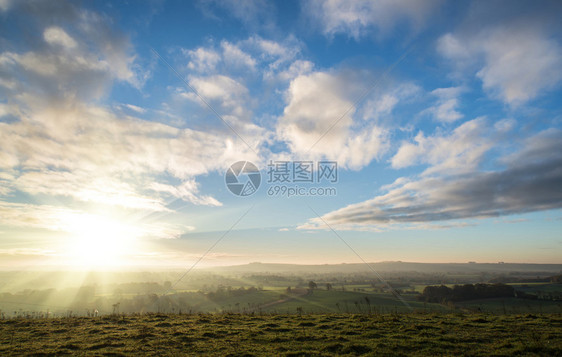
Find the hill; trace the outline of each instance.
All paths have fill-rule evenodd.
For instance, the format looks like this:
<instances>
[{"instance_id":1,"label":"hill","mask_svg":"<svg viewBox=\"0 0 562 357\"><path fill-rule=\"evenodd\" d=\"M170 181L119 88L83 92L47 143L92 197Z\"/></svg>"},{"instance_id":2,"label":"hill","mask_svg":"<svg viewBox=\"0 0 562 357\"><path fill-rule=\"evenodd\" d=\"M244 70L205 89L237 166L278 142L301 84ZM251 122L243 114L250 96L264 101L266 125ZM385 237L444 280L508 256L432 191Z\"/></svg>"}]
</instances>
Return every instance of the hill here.
<instances>
[{"instance_id":1,"label":"hill","mask_svg":"<svg viewBox=\"0 0 562 357\"><path fill-rule=\"evenodd\" d=\"M405 272L430 273L459 273L463 274L474 273L493 273L502 274L514 273L542 275L548 276L562 273L562 264L533 264L511 263L427 263L405 262L379 262L370 264L374 269L380 272ZM256 262L248 264L210 268L204 269L210 271L236 273L261 273L266 272L280 274L285 273L291 273L295 274L308 273L322 274L331 273L366 273L371 271L366 264L361 263L355 264L334 264L312 265L282 264L262 263Z\"/></svg>"}]
</instances>

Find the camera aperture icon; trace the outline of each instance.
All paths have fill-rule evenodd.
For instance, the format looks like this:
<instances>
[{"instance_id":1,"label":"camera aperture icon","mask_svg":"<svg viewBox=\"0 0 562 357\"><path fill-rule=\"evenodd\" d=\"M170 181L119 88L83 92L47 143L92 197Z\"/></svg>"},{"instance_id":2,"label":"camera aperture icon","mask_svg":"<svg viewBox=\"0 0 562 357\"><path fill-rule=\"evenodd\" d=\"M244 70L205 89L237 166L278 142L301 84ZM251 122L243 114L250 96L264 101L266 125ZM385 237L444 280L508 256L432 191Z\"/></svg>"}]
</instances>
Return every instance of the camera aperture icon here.
<instances>
[{"instance_id":1,"label":"camera aperture icon","mask_svg":"<svg viewBox=\"0 0 562 357\"><path fill-rule=\"evenodd\" d=\"M252 163L248 161L238 161L230 166L225 175L225 183L229 190L235 195L244 197L251 195L257 191L261 182L261 175L259 169Z\"/></svg>"}]
</instances>

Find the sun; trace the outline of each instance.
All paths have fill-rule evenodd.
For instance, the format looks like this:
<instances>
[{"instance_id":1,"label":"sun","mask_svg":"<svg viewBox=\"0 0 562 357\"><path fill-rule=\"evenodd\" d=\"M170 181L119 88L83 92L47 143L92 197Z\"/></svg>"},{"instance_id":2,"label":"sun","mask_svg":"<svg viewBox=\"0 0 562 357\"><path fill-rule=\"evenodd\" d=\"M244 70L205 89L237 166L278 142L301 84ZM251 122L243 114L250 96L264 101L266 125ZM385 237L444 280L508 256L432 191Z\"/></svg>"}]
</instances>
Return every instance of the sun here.
<instances>
[{"instance_id":1,"label":"sun","mask_svg":"<svg viewBox=\"0 0 562 357\"><path fill-rule=\"evenodd\" d=\"M141 234L140 229L130 224L125 223L103 216L83 213L67 215L64 219L64 230L70 233L66 249L71 264L77 266L95 268L119 267L128 264L128 258L135 249L136 240Z\"/></svg>"}]
</instances>

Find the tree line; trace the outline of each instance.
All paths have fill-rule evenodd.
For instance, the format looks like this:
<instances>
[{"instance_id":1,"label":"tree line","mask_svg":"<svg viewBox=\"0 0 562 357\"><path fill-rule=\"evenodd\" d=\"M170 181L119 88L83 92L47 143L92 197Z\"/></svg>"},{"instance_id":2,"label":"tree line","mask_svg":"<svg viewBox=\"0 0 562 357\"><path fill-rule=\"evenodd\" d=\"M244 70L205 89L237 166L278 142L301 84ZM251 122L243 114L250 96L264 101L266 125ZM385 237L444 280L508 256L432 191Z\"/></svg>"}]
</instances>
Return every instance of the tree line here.
<instances>
[{"instance_id":1,"label":"tree line","mask_svg":"<svg viewBox=\"0 0 562 357\"><path fill-rule=\"evenodd\" d=\"M422 301L437 303L442 303L482 299L508 297L517 297L514 287L502 283L490 284L478 283L476 284L472 284L456 285L451 288L445 285L435 286L426 286L419 298Z\"/></svg>"}]
</instances>

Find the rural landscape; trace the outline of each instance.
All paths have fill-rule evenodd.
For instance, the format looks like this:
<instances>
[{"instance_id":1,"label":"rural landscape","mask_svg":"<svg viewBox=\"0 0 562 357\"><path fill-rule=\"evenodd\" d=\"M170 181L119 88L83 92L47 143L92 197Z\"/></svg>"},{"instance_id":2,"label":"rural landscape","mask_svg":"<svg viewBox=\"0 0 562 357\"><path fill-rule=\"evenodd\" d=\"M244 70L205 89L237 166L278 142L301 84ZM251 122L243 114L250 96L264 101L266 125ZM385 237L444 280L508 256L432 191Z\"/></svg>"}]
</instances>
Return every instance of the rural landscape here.
<instances>
[{"instance_id":1,"label":"rural landscape","mask_svg":"<svg viewBox=\"0 0 562 357\"><path fill-rule=\"evenodd\" d=\"M0 356L562 356L562 0L0 0Z\"/></svg>"},{"instance_id":2,"label":"rural landscape","mask_svg":"<svg viewBox=\"0 0 562 357\"><path fill-rule=\"evenodd\" d=\"M51 273L18 272L2 273L0 301L1 317L0 326L2 355L39 354L124 355L135 352L163 355L190 354L231 355L367 355L488 354L491 350L496 355L531 354L552 356L562 353L562 265L506 264L430 264L389 262L370 265L380 271L383 280L376 279L364 264L308 266L254 263L246 265L196 270L175 285L171 281L181 276L181 272ZM84 285L43 288L58 281L74 281L81 276Z\"/></svg>"}]
</instances>

